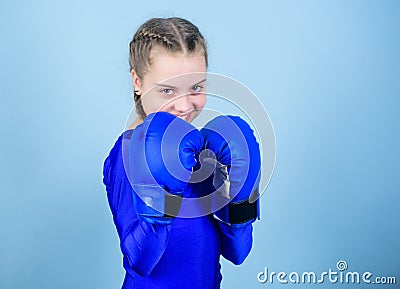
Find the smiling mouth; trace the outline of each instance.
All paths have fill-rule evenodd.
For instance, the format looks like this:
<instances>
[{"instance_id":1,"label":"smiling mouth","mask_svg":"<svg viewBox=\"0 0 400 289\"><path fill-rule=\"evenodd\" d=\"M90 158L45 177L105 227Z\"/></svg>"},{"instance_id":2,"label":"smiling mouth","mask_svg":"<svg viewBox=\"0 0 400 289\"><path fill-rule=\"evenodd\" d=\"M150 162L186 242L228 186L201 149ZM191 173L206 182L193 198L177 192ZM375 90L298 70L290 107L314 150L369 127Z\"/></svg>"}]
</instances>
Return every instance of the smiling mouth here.
<instances>
[{"instance_id":1,"label":"smiling mouth","mask_svg":"<svg viewBox=\"0 0 400 289\"><path fill-rule=\"evenodd\" d=\"M184 120L186 121L190 120L191 116L193 111L190 111L190 112L182 114L175 114L175 116L179 117Z\"/></svg>"}]
</instances>

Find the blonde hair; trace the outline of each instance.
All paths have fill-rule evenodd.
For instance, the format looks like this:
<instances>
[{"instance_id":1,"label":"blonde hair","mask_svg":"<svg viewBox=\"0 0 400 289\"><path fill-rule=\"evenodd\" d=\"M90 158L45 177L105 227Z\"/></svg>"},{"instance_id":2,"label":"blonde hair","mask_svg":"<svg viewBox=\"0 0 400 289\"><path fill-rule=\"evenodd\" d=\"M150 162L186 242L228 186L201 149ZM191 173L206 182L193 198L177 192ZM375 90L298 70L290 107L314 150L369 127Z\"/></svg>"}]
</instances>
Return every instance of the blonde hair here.
<instances>
[{"instance_id":1,"label":"blonde hair","mask_svg":"<svg viewBox=\"0 0 400 289\"><path fill-rule=\"evenodd\" d=\"M170 18L154 18L150 19L141 25L133 37L130 43L130 50L129 59L130 71L134 70L138 77L142 79L146 72L148 72L152 64L151 59L152 48L160 48L170 53L175 53L180 52L186 54L191 54L200 53L204 55L207 67L208 65L208 57L206 41L196 26L187 20L175 16ZM134 97L136 111L139 117L143 119L146 117L141 101L140 95L135 92Z\"/></svg>"}]
</instances>

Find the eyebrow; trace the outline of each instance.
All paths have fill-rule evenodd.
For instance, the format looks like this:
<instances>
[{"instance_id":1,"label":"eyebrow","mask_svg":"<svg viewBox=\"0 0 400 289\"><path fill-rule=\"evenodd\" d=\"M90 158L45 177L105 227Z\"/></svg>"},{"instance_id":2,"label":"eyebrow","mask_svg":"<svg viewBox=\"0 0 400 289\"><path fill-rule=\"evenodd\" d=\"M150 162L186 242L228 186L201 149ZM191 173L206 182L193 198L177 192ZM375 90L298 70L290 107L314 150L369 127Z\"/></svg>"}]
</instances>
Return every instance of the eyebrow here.
<instances>
[{"instance_id":1,"label":"eyebrow","mask_svg":"<svg viewBox=\"0 0 400 289\"><path fill-rule=\"evenodd\" d=\"M175 86L170 85L166 84L159 83L155 83L156 86L168 87L169 88L177 89L177 87ZM204 79L198 82L191 86L194 86L206 81L206 79Z\"/></svg>"}]
</instances>

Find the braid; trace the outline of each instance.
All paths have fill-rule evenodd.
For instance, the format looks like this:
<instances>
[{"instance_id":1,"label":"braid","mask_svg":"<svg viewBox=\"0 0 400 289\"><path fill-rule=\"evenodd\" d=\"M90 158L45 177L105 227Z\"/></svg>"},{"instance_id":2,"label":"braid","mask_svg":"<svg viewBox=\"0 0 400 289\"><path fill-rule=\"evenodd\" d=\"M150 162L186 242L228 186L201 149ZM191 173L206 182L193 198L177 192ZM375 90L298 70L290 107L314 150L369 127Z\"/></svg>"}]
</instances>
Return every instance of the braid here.
<instances>
[{"instance_id":1,"label":"braid","mask_svg":"<svg viewBox=\"0 0 400 289\"><path fill-rule=\"evenodd\" d=\"M166 37L168 36L163 36L159 34L147 31L141 31L135 36L134 40L139 41L143 40L146 41L157 40L161 41L167 46L171 46L174 44Z\"/></svg>"}]
</instances>

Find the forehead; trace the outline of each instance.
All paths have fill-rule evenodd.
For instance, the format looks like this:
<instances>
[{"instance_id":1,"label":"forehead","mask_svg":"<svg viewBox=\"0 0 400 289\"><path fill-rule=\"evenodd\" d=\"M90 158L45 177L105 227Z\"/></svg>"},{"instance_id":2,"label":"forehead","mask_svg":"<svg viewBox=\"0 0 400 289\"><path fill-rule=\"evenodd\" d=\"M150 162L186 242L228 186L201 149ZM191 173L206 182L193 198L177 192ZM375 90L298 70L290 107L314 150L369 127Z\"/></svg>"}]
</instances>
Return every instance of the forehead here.
<instances>
[{"instance_id":1,"label":"forehead","mask_svg":"<svg viewBox=\"0 0 400 289\"><path fill-rule=\"evenodd\" d=\"M152 56L150 70L144 75L144 81L149 85L160 83L171 85L193 84L204 79L206 75L206 63L204 55L200 53L189 54L179 53L169 53L165 51L156 51Z\"/></svg>"}]
</instances>

